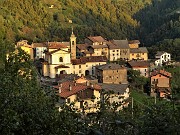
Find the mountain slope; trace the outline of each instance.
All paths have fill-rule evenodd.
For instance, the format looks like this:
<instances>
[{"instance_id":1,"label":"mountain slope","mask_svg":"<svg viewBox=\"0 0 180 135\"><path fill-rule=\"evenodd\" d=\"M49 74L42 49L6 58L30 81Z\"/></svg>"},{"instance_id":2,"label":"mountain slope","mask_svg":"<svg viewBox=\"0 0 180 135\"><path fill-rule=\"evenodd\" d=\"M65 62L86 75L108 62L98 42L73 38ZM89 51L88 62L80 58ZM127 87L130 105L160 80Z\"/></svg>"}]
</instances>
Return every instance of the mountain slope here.
<instances>
[{"instance_id":1,"label":"mountain slope","mask_svg":"<svg viewBox=\"0 0 180 135\"><path fill-rule=\"evenodd\" d=\"M71 30L72 25L73 25L75 33L78 37L81 42L85 36L94 35L101 35L110 38L116 38L120 39L129 38L137 38L137 34L136 29L138 25L137 21L132 18L133 14L143 8L150 0L133 0L129 1L115 0L77 0L23 0L20 1L16 0L4 0L0 2L1 7L0 12L0 27L4 27L0 31L0 35L5 38L14 41L21 39L27 39L32 41L57 40L68 40ZM73 21L73 24L68 23L69 19Z\"/></svg>"}]
</instances>

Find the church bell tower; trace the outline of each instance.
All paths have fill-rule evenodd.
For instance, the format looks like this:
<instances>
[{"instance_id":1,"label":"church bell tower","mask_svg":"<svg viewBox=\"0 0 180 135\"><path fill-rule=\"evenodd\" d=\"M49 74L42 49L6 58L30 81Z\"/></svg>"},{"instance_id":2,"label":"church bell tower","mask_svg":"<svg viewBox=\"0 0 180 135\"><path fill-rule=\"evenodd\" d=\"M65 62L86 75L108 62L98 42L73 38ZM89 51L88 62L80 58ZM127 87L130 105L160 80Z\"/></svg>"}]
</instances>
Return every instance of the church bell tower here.
<instances>
[{"instance_id":1,"label":"church bell tower","mask_svg":"<svg viewBox=\"0 0 180 135\"><path fill-rule=\"evenodd\" d=\"M72 29L72 33L70 39L70 49L71 55L71 59L76 59L76 38L73 32L73 27Z\"/></svg>"}]
</instances>

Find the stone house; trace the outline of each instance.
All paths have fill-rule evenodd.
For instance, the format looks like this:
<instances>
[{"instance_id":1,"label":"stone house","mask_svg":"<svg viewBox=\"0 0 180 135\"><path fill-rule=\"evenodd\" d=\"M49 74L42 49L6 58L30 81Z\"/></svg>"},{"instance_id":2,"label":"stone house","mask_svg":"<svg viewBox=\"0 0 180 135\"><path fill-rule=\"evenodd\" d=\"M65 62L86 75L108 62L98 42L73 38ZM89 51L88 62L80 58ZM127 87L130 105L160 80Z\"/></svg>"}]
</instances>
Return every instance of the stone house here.
<instances>
[{"instance_id":1,"label":"stone house","mask_svg":"<svg viewBox=\"0 0 180 135\"><path fill-rule=\"evenodd\" d=\"M106 64L98 66L96 66L96 75L98 79L99 83L105 83L114 84L112 83L116 84L127 83L127 69L123 66L117 65L119 64L109 63L111 64Z\"/></svg>"}]
</instances>

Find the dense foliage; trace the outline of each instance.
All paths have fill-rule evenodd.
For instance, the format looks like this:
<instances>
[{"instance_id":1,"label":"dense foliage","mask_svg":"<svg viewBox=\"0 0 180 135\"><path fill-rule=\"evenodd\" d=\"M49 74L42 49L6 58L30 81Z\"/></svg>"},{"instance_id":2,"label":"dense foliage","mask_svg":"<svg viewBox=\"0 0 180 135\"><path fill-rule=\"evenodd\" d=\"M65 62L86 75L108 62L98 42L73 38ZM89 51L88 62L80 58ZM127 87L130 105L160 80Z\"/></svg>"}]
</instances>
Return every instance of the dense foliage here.
<instances>
[{"instance_id":1,"label":"dense foliage","mask_svg":"<svg viewBox=\"0 0 180 135\"><path fill-rule=\"evenodd\" d=\"M1 7L0 12L0 26L4 29L1 29L1 36L10 40L15 41L19 40L24 38L33 41L56 40L68 40L71 30L72 25L68 21L72 20L76 35L78 36L78 39L82 40L85 36L94 35L101 35L108 38L116 38L120 39L131 38L137 38L136 28L139 24L136 20L132 18L133 14L143 8L146 3L151 0L133 0L129 1L107 0L104 1L100 0L87 0L83 1L79 0L36 0L38 1L30 0L23 0L19 1L15 0L4 0L0 2Z\"/></svg>"}]
</instances>

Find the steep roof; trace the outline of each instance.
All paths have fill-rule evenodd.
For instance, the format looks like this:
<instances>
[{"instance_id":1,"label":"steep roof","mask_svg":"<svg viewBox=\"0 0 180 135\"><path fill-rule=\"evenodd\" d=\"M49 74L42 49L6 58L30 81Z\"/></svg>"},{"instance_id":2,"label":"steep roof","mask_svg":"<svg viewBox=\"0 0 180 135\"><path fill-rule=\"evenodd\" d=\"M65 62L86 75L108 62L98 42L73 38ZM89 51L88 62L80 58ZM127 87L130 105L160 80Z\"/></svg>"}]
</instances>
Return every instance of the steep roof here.
<instances>
[{"instance_id":1,"label":"steep roof","mask_svg":"<svg viewBox=\"0 0 180 135\"><path fill-rule=\"evenodd\" d=\"M89 36L91 37L86 37L93 42L106 42L106 41L103 37L99 36Z\"/></svg>"},{"instance_id":2,"label":"steep roof","mask_svg":"<svg viewBox=\"0 0 180 135\"><path fill-rule=\"evenodd\" d=\"M140 61L132 60L134 61L129 61L128 64L132 67L149 67L150 65L151 64L147 61Z\"/></svg>"},{"instance_id":3,"label":"steep roof","mask_svg":"<svg viewBox=\"0 0 180 135\"><path fill-rule=\"evenodd\" d=\"M130 53L148 53L148 51L146 47L140 47L138 48L132 48L130 49Z\"/></svg>"},{"instance_id":4,"label":"steep roof","mask_svg":"<svg viewBox=\"0 0 180 135\"><path fill-rule=\"evenodd\" d=\"M90 56L86 57L82 57L78 59L71 60L72 64L75 65L80 64L84 64L90 62L107 62L107 57L105 56Z\"/></svg>"},{"instance_id":5,"label":"steep roof","mask_svg":"<svg viewBox=\"0 0 180 135\"><path fill-rule=\"evenodd\" d=\"M115 93L124 94L129 85L127 84L112 84L98 83L102 88L103 89L106 91L114 91Z\"/></svg>"},{"instance_id":6,"label":"steep roof","mask_svg":"<svg viewBox=\"0 0 180 135\"><path fill-rule=\"evenodd\" d=\"M118 48L123 49L129 49L130 48L128 42L128 40L112 40L112 43L118 46Z\"/></svg>"},{"instance_id":7,"label":"steep roof","mask_svg":"<svg viewBox=\"0 0 180 135\"><path fill-rule=\"evenodd\" d=\"M151 75L152 76L157 76L155 75L160 74L167 77L172 77L171 73L164 70L156 70L152 72Z\"/></svg>"},{"instance_id":8,"label":"steep roof","mask_svg":"<svg viewBox=\"0 0 180 135\"><path fill-rule=\"evenodd\" d=\"M102 70L115 70L125 68L125 67L118 64L112 63L108 63L110 64L107 64L96 66L97 69Z\"/></svg>"},{"instance_id":9,"label":"steep roof","mask_svg":"<svg viewBox=\"0 0 180 135\"><path fill-rule=\"evenodd\" d=\"M111 41L108 41L107 44L110 50L111 49L119 49L119 46L115 44Z\"/></svg>"}]
</instances>

